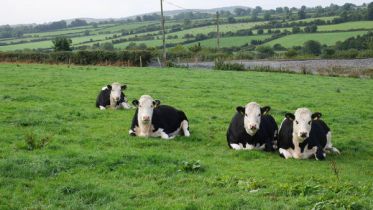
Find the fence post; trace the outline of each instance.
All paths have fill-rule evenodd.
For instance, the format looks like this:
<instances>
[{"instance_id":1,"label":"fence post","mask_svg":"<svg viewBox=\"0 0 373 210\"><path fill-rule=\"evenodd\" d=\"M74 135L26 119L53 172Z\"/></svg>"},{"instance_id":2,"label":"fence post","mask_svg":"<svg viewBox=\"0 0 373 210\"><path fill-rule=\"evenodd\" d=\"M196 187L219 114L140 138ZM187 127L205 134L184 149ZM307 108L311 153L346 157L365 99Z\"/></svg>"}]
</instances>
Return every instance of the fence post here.
<instances>
[{"instance_id":1,"label":"fence post","mask_svg":"<svg viewBox=\"0 0 373 210\"><path fill-rule=\"evenodd\" d=\"M140 67L142 67L142 57L140 55Z\"/></svg>"},{"instance_id":2,"label":"fence post","mask_svg":"<svg viewBox=\"0 0 373 210\"><path fill-rule=\"evenodd\" d=\"M162 67L162 65L159 57L157 57L157 60L160 67Z\"/></svg>"}]
</instances>

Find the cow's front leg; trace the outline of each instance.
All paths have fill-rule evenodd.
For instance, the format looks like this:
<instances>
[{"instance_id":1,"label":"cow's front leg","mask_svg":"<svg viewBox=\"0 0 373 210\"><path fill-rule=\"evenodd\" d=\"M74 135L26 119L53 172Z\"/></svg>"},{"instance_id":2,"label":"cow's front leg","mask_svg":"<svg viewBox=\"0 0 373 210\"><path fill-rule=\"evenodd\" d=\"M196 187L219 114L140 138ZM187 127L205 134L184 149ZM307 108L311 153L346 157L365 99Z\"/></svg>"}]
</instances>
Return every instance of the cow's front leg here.
<instances>
[{"instance_id":1,"label":"cow's front leg","mask_svg":"<svg viewBox=\"0 0 373 210\"><path fill-rule=\"evenodd\" d=\"M189 137L190 135L189 129L189 125L188 121L184 120L183 120L181 124L181 127L183 131L185 137Z\"/></svg>"},{"instance_id":2,"label":"cow's front leg","mask_svg":"<svg viewBox=\"0 0 373 210\"><path fill-rule=\"evenodd\" d=\"M335 147L331 147L333 148L330 148L330 150L332 153L340 155L341 154L339 150Z\"/></svg>"},{"instance_id":3,"label":"cow's front leg","mask_svg":"<svg viewBox=\"0 0 373 210\"><path fill-rule=\"evenodd\" d=\"M166 133L162 131L160 134L160 136L162 139L169 140L174 138L171 137Z\"/></svg>"},{"instance_id":4,"label":"cow's front leg","mask_svg":"<svg viewBox=\"0 0 373 210\"><path fill-rule=\"evenodd\" d=\"M136 136L136 132L134 130L130 129L129 131L129 135L134 136Z\"/></svg>"},{"instance_id":5,"label":"cow's front leg","mask_svg":"<svg viewBox=\"0 0 373 210\"><path fill-rule=\"evenodd\" d=\"M293 158L297 159L301 159L302 157L301 150L299 146L300 145L295 145L293 150L292 148L290 151L292 154Z\"/></svg>"},{"instance_id":6,"label":"cow's front leg","mask_svg":"<svg viewBox=\"0 0 373 210\"><path fill-rule=\"evenodd\" d=\"M230 147L235 150L242 150L243 149L243 145L241 144L237 144L233 143L229 145L231 146Z\"/></svg>"},{"instance_id":7,"label":"cow's front leg","mask_svg":"<svg viewBox=\"0 0 373 210\"><path fill-rule=\"evenodd\" d=\"M103 106L99 106L100 110L104 110L107 109Z\"/></svg>"},{"instance_id":8,"label":"cow's front leg","mask_svg":"<svg viewBox=\"0 0 373 210\"><path fill-rule=\"evenodd\" d=\"M255 149L255 146L247 143L245 146L244 150L251 150Z\"/></svg>"},{"instance_id":9,"label":"cow's front leg","mask_svg":"<svg viewBox=\"0 0 373 210\"><path fill-rule=\"evenodd\" d=\"M281 155L286 159L288 159L293 158L292 151L292 149L286 149L280 148L279 151L280 155Z\"/></svg>"},{"instance_id":10,"label":"cow's front leg","mask_svg":"<svg viewBox=\"0 0 373 210\"><path fill-rule=\"evenodd\" d=\"M313 156L315 156L317 151L317 147L314 147L310 149L305 148L303 153L301 153L301 158L304 159L308 159Z\"/></svg>"},{"instance_id":11,"label":"cow's front leg","mask_svg":"<svg viewBox=\"0 0 373 210\"><path fill-rule=\"evenodd\" d=\"M173 139L166 133L165 133L163 129L159 129L151 135L154 137L161 137L163 139L167 139L165 140Z\"/></svg>"},{"instance_id":12,"label":"cow's front leg","mask_svg":"<svg viewBox=\"0 0 373 210\"><path fill-rule=\"evenodd\" d=\"M323 147L318 146L316 149L315 155L314 155L316 160L325 160L326 156L326 154L322 148Z\"/></svg>"},{"instance_id":13,"label":"cow's front leg","mask_svg":"<svg viewBox=\"0 0 373 210\"><path fill-rule=\"evenodd\" d=\"M327 143L324 150L325 152L337 154L338 154L339 156L340 152L337 148L333 147L332 140L332 134L330 130L327 134Z\"/></svg>"},{"instance_id":14,"label":"cow's front leg","mask_svg":"<svg viewBox=\"0 0 373 210\"><path fill-rule=\"evenodd\" d=\"M117 109L131 109L131 107L127 102L124 102L120 103L117 107Z\"/></svg>"}]
</instances>

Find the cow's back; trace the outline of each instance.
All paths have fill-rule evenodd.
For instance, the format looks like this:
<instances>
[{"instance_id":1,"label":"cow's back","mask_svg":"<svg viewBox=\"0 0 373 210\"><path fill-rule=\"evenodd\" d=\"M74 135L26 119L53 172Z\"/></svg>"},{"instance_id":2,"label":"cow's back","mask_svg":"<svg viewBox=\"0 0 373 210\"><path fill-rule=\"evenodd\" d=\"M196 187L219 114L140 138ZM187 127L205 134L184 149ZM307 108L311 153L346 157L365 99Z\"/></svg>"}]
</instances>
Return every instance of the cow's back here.
<instances>
[{"instance_id":1,"label":"cow's back","mask_svg":"<svg viewBox=\"0 0 373 210\"><path fill-rule=\"evenodd\" d=\"M236 112L236 113L232 119L230 124L228 128L227 134L227 138L228 146L231 147L230 144L237 144L241 143L242 145L246 145L246 143L253 143L253 137L250 136L246 131L244 127L244 115L243 115L240 113Z\"/></svg>"},{"instance_id":2,"label":"cow's back","mask_svg":"<svg viewBox=\"0 0 373 210\"><path fill-rule=\"evenodd\" d=\"M320 119L316 119L318 120L313 120L313 123L316 123L320 125L323 129L326 135L330 130L329 126L325 123L326 122Z\"/></svg>"},{"instance_id":3,"label":"cow's back","mask_svg":"<svg viewBox=\"0 0 373 210\"><path fill-rule=\"evenodd\" d=\"M183 120L187 120L187 118L184 112L167 105L160 105L153 110L152 123L154 127L155 131L161 128L163 129L165 133L169 134L175 131L180 128L181 123Z\"/></svg>"},{"instance_id":4,"label":"cow's back","mask_svg":"<svg viewBox=\"0 0 373 210\"><path fill-rule=\"evenodd\" d=\"M294 146L292 141L293 125L293 121L289 119L285 118L281 125L278 136L278 148L288 149L290 148L294 148Z\"/></svg>"},{"instance_id":5,"label":"cow's back","mask_svg":"<svg viewBox=\"0 0 373 210\"><path fill-rule=\"evenodd\" d=\"M260 127L258 131L255 135L254 138L255 144L259 143L261 145L265 144L265 151L274 151L274 144L275 140L277 140L278 127L276 122L274 118L270 115L263 115L261 118L261 122Z\"/></svg>"},{"instance_id":6,"label":"cow's back","mask_svg":"<svg viewBox=\"0 0 373 210\"><path fill-rule=\"evenodd\" d=\"M108 89L103 89L103 91L102 89L97 97L96 102L96 107L99 108L101 106L105 107L109 105L110 105L110 90Z\"/></svg>"},{"instance_id":7,"label":"cow's back","mask_svg":"<svg viewBox=\"0 0 373 210\"><path fill-rule=\"evenodd\" d=\"M273 135L275 131L278 131L278 127L276 122L274 118L270 115L263 115L261 119L261 123L260 127L266 129L268 132L271 131Z\"/></svg>"},{"instance_id":8,"label":"cow's back","mask_svg":"<svg viewBox=\"0 0 373 210\"><path fill-rule=\"evenodd\" d=\"M329 128L324 121L320 120L313 120L312 123L312 125L309 137L309 146L319 146L323 148L326 146L327 140L327 134L330 130Z\"/></svg>"}]
</instances>

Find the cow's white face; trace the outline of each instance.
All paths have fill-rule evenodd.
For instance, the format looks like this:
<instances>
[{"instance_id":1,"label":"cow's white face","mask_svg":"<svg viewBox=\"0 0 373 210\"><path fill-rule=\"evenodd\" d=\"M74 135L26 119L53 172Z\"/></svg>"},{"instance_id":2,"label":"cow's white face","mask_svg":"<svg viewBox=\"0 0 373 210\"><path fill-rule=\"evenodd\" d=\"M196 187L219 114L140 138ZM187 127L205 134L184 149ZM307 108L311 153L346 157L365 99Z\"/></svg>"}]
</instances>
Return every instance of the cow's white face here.
<instances>
[{"instance_id":1,"label":"cow's white face","mask_svg":"<svg viewBox=\"0 0 373 210\"><path fill-rule=\"evenodd\" d=\"M245 107L237 107L237 111L238 111L242 114L244 114L244 127L247 133L251 136L255 135L256 133L259 129L261 121L261 110L260 105L255 102L250 102L252 103L248 103Z\"/></svg>"},{"instance_id":2,"label":"cow's white face","mask_svg":"<svg viewBox=\"0 0 373 210\"><path fill-rule=\"evenodd\" d=\"M299 139L302 141L303 141L308 138L311 130L312 120L312 114L310 110L306 108L300 108L298 109L297 109L294 116L293 127L293 135L294 135Z\"/></svg>"},{"instance_id":3,"label":"cow's white face","mask_svg":"<svg viewBox=\"0 0 373 210\"><path fill-rule=\"evenodd\" d=\"M153 111L155 107L159 106L160 102L159 100L154 100L151 96L147 95L142 95L139 100L134 100L132 104L138 107L138 121L139 123L147 125L147 124L151 124L152 119Z\"/></svg>"},{"instance_id":4,"label":"cow's white face","mask_svg":"<svg viewBox=\"0 0 373 210\"><path fill-rule=\"evenodd\" d=\"M119 83L113 83L112 85L108 85L108 89L111 90L110 95L110 97L115 103L119 101L121 97L122 90L125 90L126 89L126 85L122 85Z\"/></svg>"}]
</instances>

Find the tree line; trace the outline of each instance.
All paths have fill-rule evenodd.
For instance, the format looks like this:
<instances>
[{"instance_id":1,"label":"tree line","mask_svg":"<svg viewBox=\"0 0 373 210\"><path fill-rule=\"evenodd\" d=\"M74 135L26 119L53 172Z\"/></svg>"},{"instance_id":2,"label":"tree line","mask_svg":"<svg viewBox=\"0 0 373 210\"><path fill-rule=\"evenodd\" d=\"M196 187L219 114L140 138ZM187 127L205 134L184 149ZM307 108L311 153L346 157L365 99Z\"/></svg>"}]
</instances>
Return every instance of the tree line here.
<instances>
[{"instance_id":1,"label":"tree line","mask_svg":"<svg viewBox=\"0 0 373 210\"><path fill-rule=\"evenodd\" d=\"M303 6L300 8L279 7L275 9L265 10L258 6L254 8L235 8L232 12L228 10L223 10L219 11L222 21L227 23L246 22L264 20L271 21L278 20L300 20L308 18L312 18L332 16L340 16L331 23L338 23L350 21L365 20L373 20L373 2L358 6L349 2L340 6L335 4L325 7L309 7ZM156 21L160 21L160 15L156 13L152 14L148 14L129 19L116 21L112 20L108 21L102 21L98 23L89 23L85 20L77 19L73 20L70 24L63 20L46 24L14 26L4 25L6 26L0 26L0 38L20 38L27 33L33 33L44 32L63 29L70 27L78 27L90 25L97 28L97 24L130 22ZM196 19L215 19L215 14L200 12L186 11L173 16L166 17L167 20L184 20L183 28L199 27L214 24L214 21L208 20L199 24L192 24L191 20ZM172 28L171 33L181 29L180 27L178 28ZM150 27L142 31L138 33L150 31ZM262 14L263 17L258 16ZM247 18L241 18L245 16Z\"/></svg>"}]
</instances>

